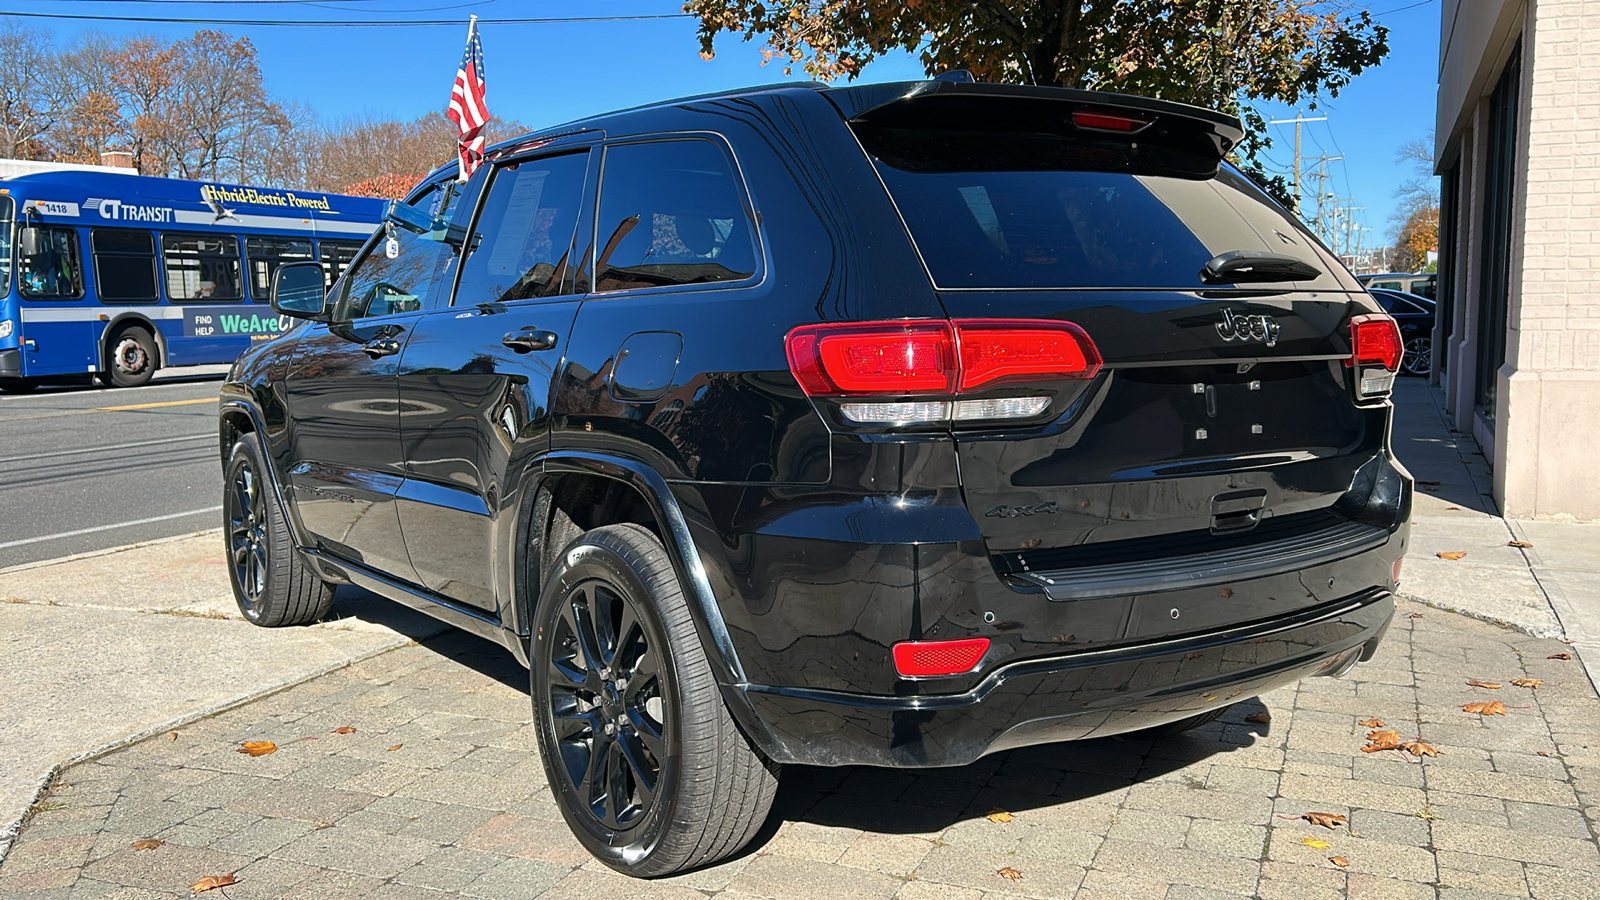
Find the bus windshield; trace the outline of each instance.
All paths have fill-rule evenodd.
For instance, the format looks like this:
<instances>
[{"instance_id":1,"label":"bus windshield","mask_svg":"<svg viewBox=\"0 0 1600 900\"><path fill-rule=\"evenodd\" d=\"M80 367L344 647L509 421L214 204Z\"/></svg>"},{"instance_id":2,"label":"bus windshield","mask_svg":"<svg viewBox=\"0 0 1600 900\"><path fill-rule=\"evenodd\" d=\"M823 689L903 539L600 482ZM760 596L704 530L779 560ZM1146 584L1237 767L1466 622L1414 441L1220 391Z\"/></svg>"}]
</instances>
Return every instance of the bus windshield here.
<instances>
[{"instance_id":1,"label":"bus windshield","mask_svg":"<svg viewBox=\"0 0 1600 900\"><path fill-rule=\"evenodd\" d=\"M0 298L9 293L12 259L11 245L14 201L8 196L0 195Z\"/></svg>"}]
</instances>

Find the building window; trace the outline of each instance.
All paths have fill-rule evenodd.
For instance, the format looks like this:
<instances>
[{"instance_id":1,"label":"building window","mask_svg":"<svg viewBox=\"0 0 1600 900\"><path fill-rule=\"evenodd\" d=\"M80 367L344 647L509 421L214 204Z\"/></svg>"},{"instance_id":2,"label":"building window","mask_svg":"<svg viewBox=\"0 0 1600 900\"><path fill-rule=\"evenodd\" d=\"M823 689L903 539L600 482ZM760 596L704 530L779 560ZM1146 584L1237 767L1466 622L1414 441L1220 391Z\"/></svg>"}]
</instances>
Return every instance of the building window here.
<instances>
[{"instance_id":1,"label":"building window","mask_svg":"<svg viewBox=\"0 0 1600 900\"><path fill-rule=\"evenodd\" d=\"M96 297L103 303L149 303L159 300L156 270L156 254L153 234L145 230L94 228L91 232L91 250L95 268Z\"/></svg>"},{"instance_id":2,"label":"building window","mask_svg":"<svg viewBox=\"0 0 1600 900\"><path fill-rule=\"evenodd\" d=\"M1478 312L1476 387L1476 407L1492 428L1494 424L1498 371L1505 359L1508 322L1514 181L1520 82L1520 39L1490 96L1485 173L1481 283Z\"/></svg>"},{"instance_id":3,"label":"building window","mask_svg":"<svg viewBox=\"0 0 1600 900\"><path fill-rule=\"evenodd\" d=\"M169 233L162 236L168 298L175 302L217 302L242 300L238 241L230 235L178 234Z\"/></svg>"}]
</instances>

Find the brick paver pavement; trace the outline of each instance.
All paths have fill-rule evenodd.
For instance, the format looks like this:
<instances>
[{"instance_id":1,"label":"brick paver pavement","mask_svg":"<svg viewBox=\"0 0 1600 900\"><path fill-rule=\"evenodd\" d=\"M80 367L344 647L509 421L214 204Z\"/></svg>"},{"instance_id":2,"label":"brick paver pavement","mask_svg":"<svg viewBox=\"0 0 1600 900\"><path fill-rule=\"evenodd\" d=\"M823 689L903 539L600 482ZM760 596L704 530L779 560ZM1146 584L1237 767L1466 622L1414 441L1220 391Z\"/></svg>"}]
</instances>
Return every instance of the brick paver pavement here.
<instances>
[{"instance_id":1,"label":"brick paver pavement","mask_svg":"<svg viewBox=\"0 0 1600 900\"><path fill-rule=\"evenodd\" d=\"M205 875L235 873L227 898L588 898L971 898L998 896L1110 898L1456 898L1600 896L1600 706L1576 662L1547 659L1567 648L1440 611L1405 604L1381 654L1343 679L1315 679L1238 706L1216 724L1165 741L1107 740L1008 751L959 770L789 769L767 831L740 858L715 868L655 882L632 882L591 861L569 834L550 798L533 748L523 671L500 649L459 633L397 650L68 770L41 803L0 870L0 896L45 898L174 898ZM1440 748L1435 758L1361 751L1370 717ZM1347 816L1349 826L1328 830L1295 817L1312 810ZM1482 700L1502 700L1507 714L1480 718L1460 706ZM281 750L255 759L236 751L247 740L274 740ZM1467 686L1468 678L1499 682L1500 691ZM1541 678L1538 689L1514 687L1512 678ZM165 841L154 850L133 850L135 840Z\"/></svg>"}]
</instances>

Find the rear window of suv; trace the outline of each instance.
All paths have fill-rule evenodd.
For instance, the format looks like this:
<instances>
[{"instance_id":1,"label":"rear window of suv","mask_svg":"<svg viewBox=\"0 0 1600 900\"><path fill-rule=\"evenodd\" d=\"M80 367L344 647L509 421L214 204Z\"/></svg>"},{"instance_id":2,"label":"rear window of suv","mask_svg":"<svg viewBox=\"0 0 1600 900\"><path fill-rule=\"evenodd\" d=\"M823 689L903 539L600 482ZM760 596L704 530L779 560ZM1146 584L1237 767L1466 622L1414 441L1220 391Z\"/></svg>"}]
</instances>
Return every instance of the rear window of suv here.
<instances>
[{"instance_id":1,"label":"rear window of suv","mask_svg":"<svg viewBox=\"0 0 1600 900\"><path fill-rule=\"evenodd\" d=\"M1301 258L1325 274L1299 286L1352 291L1337 264L1303 229L1236 170L1200 158L1184 161L1175 151L1143 152L1134 144L1087 141L1067 136L1010 133L857 129L899 209L937 287L983 289L1141 288L1189 290L1212 287L1200 279L1201 268L1215 255L1232 250L1255 250Z\"/></svg>"}]
</instances>

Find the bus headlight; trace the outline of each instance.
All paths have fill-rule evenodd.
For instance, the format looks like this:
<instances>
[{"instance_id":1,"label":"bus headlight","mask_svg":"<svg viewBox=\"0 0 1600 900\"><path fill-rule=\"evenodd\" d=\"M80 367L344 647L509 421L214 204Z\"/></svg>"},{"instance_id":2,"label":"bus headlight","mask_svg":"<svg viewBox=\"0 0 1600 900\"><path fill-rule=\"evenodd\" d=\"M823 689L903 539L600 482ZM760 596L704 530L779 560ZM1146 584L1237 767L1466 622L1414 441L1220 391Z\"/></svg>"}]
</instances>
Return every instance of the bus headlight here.
<instances>
[{"instance_id":1,"label":"bus headlight","mask_svg":"<svg viewBox=\"0 0 1600 900\"><path fill-rule=\"evenodd\" d=\"M0 339L9 338L13 332L13 325L12 321L8 319L0 320Z\"/></svg>"}]
</instances>

